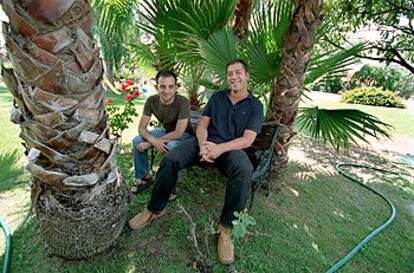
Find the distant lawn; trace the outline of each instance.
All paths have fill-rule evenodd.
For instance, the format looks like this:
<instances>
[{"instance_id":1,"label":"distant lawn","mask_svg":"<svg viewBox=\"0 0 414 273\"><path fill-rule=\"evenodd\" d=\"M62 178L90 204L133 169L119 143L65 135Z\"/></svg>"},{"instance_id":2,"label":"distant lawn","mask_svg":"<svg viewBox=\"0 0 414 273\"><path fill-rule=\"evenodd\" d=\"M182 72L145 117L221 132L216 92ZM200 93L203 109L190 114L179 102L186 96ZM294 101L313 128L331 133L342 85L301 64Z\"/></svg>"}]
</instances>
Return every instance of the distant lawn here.
<instances>
[{"instance_id":1,"label":"distant lawn","mask_svg":"<svg viewBox=\"0 0 414 273\"><path fill-rule=\"evenodd\" d=\"M403 109L383 107L341 103L339 102L340 96L337 100L332 98L331 94L327 94L326 98L318 96L318 98L310 102L307 100L300 106L313 106L315 105L321 108L332 109L358 109L373 115L377 117L383 121L394 126L394 130L390 133L398 135L414 136L414 109ZM312 98L312 94L309 96Z\"/></svg>"},{"instance_id":2,"label":"distant lawn","mask_svg":"<svg viewBox=\"0 0 414 273\"><path fill-rule=\"evenodd\" d=\"M258 223L251 229L267 236L250 236L235 264L232 272L283 273L324 272L371 231L387 219L390 212L381 199L357 185L338 175L333 167L336 162L343 161L371 162L377 165L414 173L414 169L382 157L377 153L357 149L351 151L349 156L338 156L328 147L303 137L297 137L290 150L290 161L287 174L283 181L272 181L274 188L272 197L267 200L261 192L251 213ZM16 225L22 219L30 201L30 177L22 171L25 161L18 136L19 128L8 121L8 114L12 96L0 88L0 135L1 159L0 204L1 214L14 232L11 272L17 273L36 272L98 273L111 272L160 272L171 273L192 272L190 265L194 256L192 244L188 237L189 224L178 208L179 201L196 220L200 244L204 247L204 232L211 220L218 221L223 199L225 179L195 168L183 171L177 201L167 207L168 213L144 230L131 232L126 226L115 246L102 255L83 261L65 261L57 257L49 256L40 240L36 217L32 216L26 225L16 231ZM396 205L398 214L394 223L365 247L351 262L338 272L365 273L391 272L412 273L414 269L412 248L414 244L414 218L406 206L414 201L414 187L412 177L361 173L366 177L371 177L369 183L384 192ZM136 125L132 123L124 143L123 154L118 154L117 163L127 183L131 183L133 175L133 165L129 138L136 133ZM216 260L216 239L214 235L207 235L215 273L229 272L231 267L219 265ZM128 219L143 209L149 197L148 191L135 198L129 207ZM4 237L0 237L0 254L4 248ZM235 251L239 254L240 241Z\"/></svg>"}]
</instances>

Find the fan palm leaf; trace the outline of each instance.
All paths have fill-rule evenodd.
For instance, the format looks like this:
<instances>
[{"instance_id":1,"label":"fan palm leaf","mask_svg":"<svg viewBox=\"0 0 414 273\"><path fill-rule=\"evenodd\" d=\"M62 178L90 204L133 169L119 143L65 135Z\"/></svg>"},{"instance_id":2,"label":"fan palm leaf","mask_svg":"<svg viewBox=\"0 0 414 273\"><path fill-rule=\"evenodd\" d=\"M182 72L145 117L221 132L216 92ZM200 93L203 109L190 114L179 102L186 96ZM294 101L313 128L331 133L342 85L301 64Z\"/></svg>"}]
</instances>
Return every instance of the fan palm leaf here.
<instances>
[{"instance_id":1,"label":"fan palm leaf","mask_svg":"<svg viewBox=\"0 0 414 273\"><path fill-rule=\"evenodd\" d=\"M105 62L110 70L116 69L119 70L121 65L122 59L127 56L128 52L125 45L128 36L130 36L134 32L130 30L134 28L134 18L136 14L138 0L92 0L92 7L94 8L96 21L96 31L99 37Z\"/></svg>"},{"instance_id":2,"label":"fan palm leaf","mask_svg":"<svg viewBox=\"0 0 414 273\"><path fill-rule=\"evenodd\" d=\"M383 122L374 116L356 109L320 109L317 107L311 107L309 108L301 108L295 122L295 126L297 130L316 139L320 139L324 142L329 143L337 150L349 149L352 143L356 144L358 139L367 143L366 135L378 138L378 134L389 138L389 130L391 126Z\"/></svg>"},{"instance_id":3,"label":"fan palm leaf","mask_svg":"<svg viewBox=\"0 0 414 273\"><path fill-rule=\"evenodd\" d=\"M364 44L358 44L346 50L335 51L313 56L309 64L304 84L305 86L311 83L313 83L318 79L327 75L327 74L332 76L336 74L337 75L346 72L350 66L358 61L354 56L364 50L365 46Z\"/></svg>"},{"instance_id":4,"label":"fan palm leaf","mask_svg":"<svg viewBox=\"0 0 414 273\"><path fill-rule=\"evenodd\" d=\"M226 81L226 64L230 61L235 59L239 56L237 39L230 28L226 30L223 30L213 34L206 40L200 40L201 55L204 59L207 66L207 69L215 74L224 82Z\"/></svg>"},{"instance_id":5,"label":"fan palm leaf","mask_svg":"<svg viewBox=\"0 0 414 273\"><path fill-rule=\"evenodd\" d=\"M250 67L250 74L252 81L258 84L270 84L277 76L279 72L279 67L281 59L280 50L284 45L284 39L286 36L292 13L292 1L288 0L281 0L274 4L275 3L270 2L266 4L261 4L259 8L253 13L252 19L250 25L251 32L248 41L244 45L247 57Z\"/></svg>"},{"instance_id":6,"label":"fan palm leaf","mask_svg":"<svg viewBox=\"0 0 414 273\"><path fill-rule=\"evenodd\" d=\"M156 56L162 54L163 59L168 59L170 65L173 63L179 63L181 67L182 65L192 66L202 60L199 52L199 41L208 39L214 33L222 29L230 23L237 1L233 0L198 0L194 1L186 0L167 0L163 1L147 0L143 0L141 6L143 11L139 14L145 19L139 23L142 29L151 35L157 45Z\"/></svg>"}]
</instances>

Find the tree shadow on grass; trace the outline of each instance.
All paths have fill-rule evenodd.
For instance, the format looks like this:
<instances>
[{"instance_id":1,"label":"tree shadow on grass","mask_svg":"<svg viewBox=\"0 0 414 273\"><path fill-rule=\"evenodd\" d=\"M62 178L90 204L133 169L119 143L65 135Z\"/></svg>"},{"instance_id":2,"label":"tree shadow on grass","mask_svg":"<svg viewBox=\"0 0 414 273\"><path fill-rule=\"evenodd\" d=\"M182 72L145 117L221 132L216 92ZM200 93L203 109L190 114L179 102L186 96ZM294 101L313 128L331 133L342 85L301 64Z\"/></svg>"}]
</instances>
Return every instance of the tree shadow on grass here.
<instances>
[{"instance_id":1,"label":"tree shadow on grass","mask_svg":"<svg viewBox=\"0 0 414 273\"><path fill-rule=\"evenodd\" d=\"M399 163L397 155L390 152L383 152L361 147L354 145L349 151L337 153L331 146L318 141L311 140L310 138L299 135L295 141L295 145L300 146L300 150L306 158L313 160L317 164L313 164L313 169L317 165L328 174L337 163L353 163L366 164L387 169L391 169L402 172L407 172L407 170L413 168L408 165L400 162ZM312 163L306 166L312 166Z\"/></svg>"},{"instance_id":2,"label":"tree shadow on grass","mask_svg":"<svg viewBox=\"0 0 414 273\"><path fill-rule=\"evenodd\" d=\"M26 176L21 165L18 164L20 153L17 149L10 152L4 152L0 153L0 164L1 168L0 177L0 193L19 187L23 187L25 180L28 180L28 176Z\"/></svg>"}]
</instances>

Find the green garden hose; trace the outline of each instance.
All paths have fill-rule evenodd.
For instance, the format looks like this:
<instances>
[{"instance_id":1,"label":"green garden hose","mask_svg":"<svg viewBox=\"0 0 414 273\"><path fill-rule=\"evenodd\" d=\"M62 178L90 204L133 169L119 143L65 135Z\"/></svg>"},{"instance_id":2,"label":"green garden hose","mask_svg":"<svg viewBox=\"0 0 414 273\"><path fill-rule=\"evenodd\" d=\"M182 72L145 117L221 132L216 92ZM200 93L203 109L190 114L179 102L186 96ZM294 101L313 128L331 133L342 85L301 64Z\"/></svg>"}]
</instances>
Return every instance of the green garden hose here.
<instances>
[{"instance_id":1,"label":"green garden hose","mask_svg":"<svg viewBox=\"0 0 414 273\"><path fill-rule=\"evenodd\" d=\"M4 222L2 217L0 217L0 223L5 235L6 239L6 250L4 256L3 264L2 273L7 273L7 272L9 265L10 260L11 244L11 234L9 229L6 223Z\"/></svg>"},{"instance_id":2,"label":"green garden hose","mask_svg":"<svg viewBox=\"0 0 414 273\"><path fill-rule=\"evenodd\" d=\"M358 251L363 247L374 237L389 226L394 220L396 216L396 210L394 204L384 195L380 192L362 183L362 182L341 169L341 167L350 166L348 167L364 168L382 172L385 173L389 173L399 175L402 173L394 171L374 167L369 165L352 163L341 163L336 165L336 168L339 173L352 181L357 183L378 195L387 202L391 210L391 215L389 219L382 225L376 229L372 232L357 245L343 258L330 268L326 273L331 273L335 272L344 265L357 254Z\"/></svg>"}]
</instances>

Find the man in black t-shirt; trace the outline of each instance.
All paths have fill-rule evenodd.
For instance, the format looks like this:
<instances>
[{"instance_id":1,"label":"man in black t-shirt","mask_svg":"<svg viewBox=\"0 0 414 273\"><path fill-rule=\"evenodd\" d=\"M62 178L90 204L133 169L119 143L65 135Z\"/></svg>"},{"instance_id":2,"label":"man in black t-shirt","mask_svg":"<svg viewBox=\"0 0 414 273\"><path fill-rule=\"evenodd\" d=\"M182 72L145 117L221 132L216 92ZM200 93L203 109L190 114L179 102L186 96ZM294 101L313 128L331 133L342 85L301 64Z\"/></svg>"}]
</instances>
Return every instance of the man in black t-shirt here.
<instances>
[{"instance_id":1,"label":"man in black t-shirt","mask_svg":"<svg viewBox=\"0 0 414 273\"><path fill-rule=\"evenodd\" d=\"M190 138L192 134L192 130L189 123L190 107L188 99L182 96L177 94L177 82L176 75L170 71L159 71L156 76L156 86L157 94L148 98L145 104L138 128L139 135L134 138L132 142L133 154L135 170L135 181L134 185L131 189L131 193L135 194L147 188L150 184L149 168L147 152L148 148L153 147L157 151L164 154L179 144L182 140ZM149 120L153 114L163 127L148 131ZM175 197L173 194L171 198Z\"/></svg>"},{"instance_id":2,"label":"man in black t-shirt","mask_svg":"<svg viewBox=\"0 0 414 273\"><path fill-rule=\"evenodd\" d=\"M167 154L162 161L156 177L150 201L147 208L129 221L129 226L133 229L140 229L146 226L153 220L165 214L165 208L170 194L176 185L179 171L184 168L194 165L199 161L203 161L215 164L220 168L229 179L226 188L225 200L220 219L219 228L218 250L219 262L226 264L234 263L234 248L231 236L232 232L232 222L235 218L234 212L243 212L251 186L251 178L253 171L253 166L244 150L251 146L261 129L263 121L263 107L261 103L247 88L247 83L249 76L247 66L243 60L235 60L227 64L226 69L228 85L228 89L216 92L209 100L204 110L196 131L197 138L186 140L179 144L176 149Z\"/></svg>"}]
</instances>

